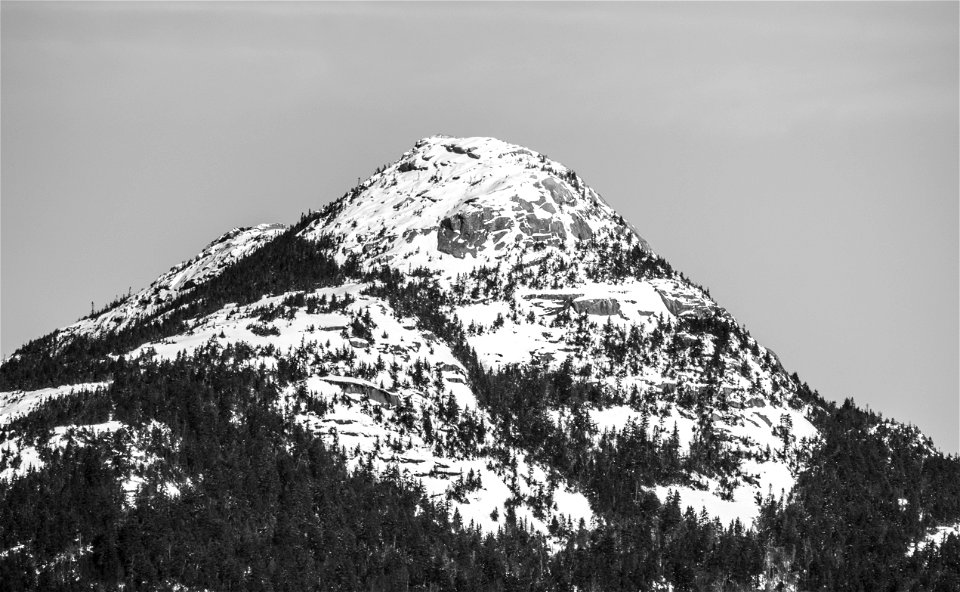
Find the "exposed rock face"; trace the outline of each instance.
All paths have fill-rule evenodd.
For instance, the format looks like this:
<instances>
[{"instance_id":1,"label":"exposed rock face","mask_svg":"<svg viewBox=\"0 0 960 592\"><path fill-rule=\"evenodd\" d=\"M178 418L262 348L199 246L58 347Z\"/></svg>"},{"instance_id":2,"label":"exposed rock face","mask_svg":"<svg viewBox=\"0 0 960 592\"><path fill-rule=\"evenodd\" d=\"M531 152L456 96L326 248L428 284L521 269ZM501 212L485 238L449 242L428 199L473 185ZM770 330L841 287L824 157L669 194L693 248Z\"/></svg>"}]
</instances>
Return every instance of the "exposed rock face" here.
<instances>
[{"instance_id":1,"label":"exposed rock face","mask_svg":"<svg viewBox=\"0 0 960 592\"><path fill-rule=\"evenodd\" d=\"M780 368L784 368L783 367L782 363L779 357L776 353L776 352L769 348L765 348L767 349L767 351L776 363Z\"/></svg>"},{"instance_id":2,"label":"exposed rock face","mask_svg":"<svg viewBox=\"0 0 960 592\"><path fill-rule=\"evenodd\" d=\"M541 218L530 212L518 220L520 229L524 234L532 239L534 243L541 243L557 245L566 239L566 232L562 223L558 220L550 218Z\"/></svg>"},{"instance_id":3,"label":"exposed rock face","mask_svg":"<svg viewBox=\"0 0 960 592\"><path fill-rule=\"evenodd\" d=\"M690 313L695 313L697 309L692 303L661 293L659 293L667 309L673 314L678 317L687 315L694 316L698 316Z\"/></svg>"},{"instance_id":4,"label":"exposed rock face","mask_svg":"<svg viewBox=\"0 0 960 592\"><path fill-rule=\"evenodd\" d=\"M447 144L443 147L449 152L457 154L466 155L472 158L477 159L481 158L470 148L465 148L457 144Z\"/></svg>"},{"instance_id":5,"label":"exposed rock face","mask_svg":"<svg viewBox=\"0 0 960 592\"><path fill-rule=\"evenodd\" d=\"M403 234L403 238L407 243L411 243L418 235L426 235L432 233L437 228L429 228L427 229L410 229L406 230Z\"/></svg>"},{"instance_id":6,"label":"exposed rock face","mask_svg":"<svg viewBox=\"0 0 960 592\"><path fill-rule=\"evenodd\" d=\"M462 259L467 253L475 255L490 238L496 243L495 248L502 248L501 238L517 225L514 220L488 207L475 207L454 214L443 219L438 230L438 250Z\"/></svg>"},{"instance_id":7,"label":"exposed rock face","mask_svg":"<svg viewBox=\"0 0 960 592\"><path fill-rule=\"evenodd\" d=\"M344 258L360 252L366 263L400 265L406 267L442 268L452 257L463 261L460 269L522 259L534 251L556 248L569 253L590 248L589 242L601 236L633 242L634 231L601 197L569 168L531 150L490 138L457 138L435 136L421 140L395 163L383 169L346 195L331 220L316 223L304 231L303 236L316 239L321 233L334 232L345 237L338 250ZM436 239L435 247L423 240L424 234Z\"/></svg>"},{"instance_id":8,"label":"exposed rock face","mask_svg":"<svg viewBox=\"0 0 960 592\"><path fill-rule=\"evenodd\" d=\"M608 298L595 298L591 299L582 298L572 301L571 305L574 311L583 314L603 315L608 316L615 315L620 313L620 307L619 303L616 299Z\"/></svg>"},{"instance_id":9,"label":"exposed rock face","mask_svg":"<svg viewBox=\"0 0 960 592\"><path fill-rule=\"evenodd\" d=\"M717 309L714 304L691 289L682 287L675 282L670 280L655 282L655 288L665 306L674 316L681 317L706 318L712 316Z\"/></svg>"},{"instance_id":10,"label":"exposed rock face","mask_svg":"<svg viewBox=\"0 0 960 592\"><path fill-rule=\"evenodd\" d=\"M549 292L545 293L532 293L523 296L523 299L528 300L538 299L547 300L571 301L578 298L582 297L584 293L552 293Z\"/></svg>"},{"instance_id":11,"label":"exposed rock face","mask_svg":"<svg viewBox=\"0 0 960 592\"><path fill-rule=\"evenodd\" d=\"M404 160L398 163L397 170L400 173L415 171L420 171L427 170L427 167L418 165L415 160Z\"/></svg>"},{"instance_id":12,"label":"exposed rock face","mask_svg":"<svg viewBox=\"0 0 960 592\"><path fill-rule=\"evenodd\" d=\"M540 182L541 185L548 190L554 201L559 204L571 205L576 203L576 197L567 187L551 177L547 177Z\"/></svg>"},{"instance_id":13,"label":"exposed rock face","mask_svg":"<svg viewBox=\"0 0 960 592\"><path fill-rule=\"evenodd\" d=\"M594 233L590 226L578 215L572 213L571 217L572 221L570 229L572 235L579 240L588 240L593 238Z\"/></svg>"},{"instance_id":14,"label":"exposed rock face","mask_svg":"<svg viewBox=\"0 0 960 592\"><path fill-rule=\"evenodd\" d=\"M400 400L399 396L359 379L344 377L327 376L319 379L337 386L347 393L366 395L367 398L385 405L396 406L400 404Z\"/></svg>"},{"instance_id":15,"label":"exposed rock face","mask_svg":"<svg viewBox=\"0 0 960 592\"><path fill-rule=\"evenodd\" d=\"M650 251L652 250L648 242L641 236L640 232L635 225L625 220L623 222L626 227L632 232L634 236L638 241L641 248L645 251Z\"/></svg>"},{"instance_id":16,"label":"exposed rock face","mask_svg":"<svg viewBox=\"0 0 960 592\"><path fill-rule=\"evenodd\" d=\"M589 224L577 213L571 211L569 228L559 219L553 216L557 211L557 205L573 203L574 195L565 187L554 182L548 185L555 188L550 194L554 203L545 195L535 202L515 195L506 201L504 210L467 203L442 219L437 232L439 251L461 258L469 254L475 256L483 249L488 241L492 241L494 250L499 250L506 247L505 236L516 229L520 234L514 237L514 242L526 241L539 245L558 246L566 242L568 235L580 240L588 240L595 234ZM413 236L406 237L408 241L412 240Z\"/></svg>"},{"instance_id":17,"label":"exposed rock face","mask_svg":"<svg viewBox=\"0 0 960 592\"><path fill-rule=\"evenodd\" d=\"M615 298L606 298L598 297L588 298L582 293L533 293L522 296L526 300L543 300L559 302L559 306L554 306L551 312L555 313L570 307L577 313L609 316L619 314L621 310L619 301Z\"/></svg>"},{"instance_id":18,"label":"exposed rock face","mask_svg":"<svg viewBox=\"0 0 960 592\"><path fill-rule=\"evenodd\" d=\"M476 255L493 233L509 230L513 225L513 221L487 207L461 210L443 219L437 232L438 240L438 250L452 255L458 258L464 258L467 254Z\"/></svg>"},{"instance_id":19,"label":"exposed rock face","mask_svg":"<svg viewBox=\"0 0 960 592\"><path fill-rule=\"evenodd\" d=\"M349 339L351 346L355 348L366 348L370 345L368 341L364 339L354 337Z\"/></svg>"},{"instance_id":20,"label":"exposed rock face","mask_svg":"<svg viewBox=\"0 0 960 592\"><path fill-rule=\"evenodd\" d=\"M462 368L455 364L444 363L439 364L440 370L444 372L453 372L462 374L463 372Z\"/></svg>"}]
</instances>

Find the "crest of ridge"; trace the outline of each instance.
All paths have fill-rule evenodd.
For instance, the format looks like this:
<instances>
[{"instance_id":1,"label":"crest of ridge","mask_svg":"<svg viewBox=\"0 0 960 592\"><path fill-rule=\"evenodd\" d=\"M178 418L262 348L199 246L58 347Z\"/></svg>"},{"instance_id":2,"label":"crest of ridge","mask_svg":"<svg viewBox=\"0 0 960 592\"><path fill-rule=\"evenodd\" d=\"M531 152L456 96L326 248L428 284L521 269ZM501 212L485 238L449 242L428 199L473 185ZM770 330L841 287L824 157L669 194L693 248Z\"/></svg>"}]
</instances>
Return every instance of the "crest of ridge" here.
<instances>
[{"instance_id":1,"label":"crest of ridge","mask_svg":"<svg viewBox=\"0 0 960 592\"><path fill-rule=\"evenodd\" d=\"M334 233L342 238L342 254L358 253L367 264L385 264L408 269L421 267L461 271L548 248L572 251L581 243L605 235L628 236L649 250L648 245L635 230L572 170L532 150L492 138L432 136L419 141L397 161L380 170L343 197L333 218L304 230L306 236Z\"/></svg>"}]
</instances>

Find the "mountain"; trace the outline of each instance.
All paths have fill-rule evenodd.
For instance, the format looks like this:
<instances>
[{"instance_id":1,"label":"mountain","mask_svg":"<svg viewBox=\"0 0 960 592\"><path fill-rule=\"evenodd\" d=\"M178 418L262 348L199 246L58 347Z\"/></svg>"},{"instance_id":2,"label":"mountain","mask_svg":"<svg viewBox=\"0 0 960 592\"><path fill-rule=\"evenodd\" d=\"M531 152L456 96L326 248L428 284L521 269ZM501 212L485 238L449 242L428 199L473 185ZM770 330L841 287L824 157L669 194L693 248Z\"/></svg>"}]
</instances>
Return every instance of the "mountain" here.
<instances>
[{"instance_id":1,"label":"mountain","mask_svg":"<svg viewBox=\"0 0 960 592\"><path fill-rule=\"evenodd\" d=\"M942 454L915 428L821 398L701 288L675 269L572 170L532 150L491 138L429 137L330 204L289 226L267 225L230 231L144 289L20 349L0 368L0 576L11 588L559 590L960 589L960 460Z\"/></svg>"}]
</instances>

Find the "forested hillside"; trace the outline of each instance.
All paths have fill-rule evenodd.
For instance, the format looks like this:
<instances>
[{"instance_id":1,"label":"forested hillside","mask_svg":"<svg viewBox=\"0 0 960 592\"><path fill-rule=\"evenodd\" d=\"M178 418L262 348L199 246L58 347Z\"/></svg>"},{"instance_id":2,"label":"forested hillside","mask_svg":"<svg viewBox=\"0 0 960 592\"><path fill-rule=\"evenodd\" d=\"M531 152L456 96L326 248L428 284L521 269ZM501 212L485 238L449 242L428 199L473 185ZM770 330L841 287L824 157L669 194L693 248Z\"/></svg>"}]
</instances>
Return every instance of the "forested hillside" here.
<instances>
[{"instance_id":1,"label":"forested hillside","mask_svg":"<svg viewBox=\"0 0 960 592\"><path fill-rule=\"evenodd\" d=\"M430 137L322 210L285 229L274 226L233 231L138 294L19 349L0 369L0 587L5 589L308 590L960 590L960 459L944 455L916 429L861 409L851 400L833 403L814 391L699 287L662 258L571 170L534 152L490 139Z\"/></svg>"}]
</instances>

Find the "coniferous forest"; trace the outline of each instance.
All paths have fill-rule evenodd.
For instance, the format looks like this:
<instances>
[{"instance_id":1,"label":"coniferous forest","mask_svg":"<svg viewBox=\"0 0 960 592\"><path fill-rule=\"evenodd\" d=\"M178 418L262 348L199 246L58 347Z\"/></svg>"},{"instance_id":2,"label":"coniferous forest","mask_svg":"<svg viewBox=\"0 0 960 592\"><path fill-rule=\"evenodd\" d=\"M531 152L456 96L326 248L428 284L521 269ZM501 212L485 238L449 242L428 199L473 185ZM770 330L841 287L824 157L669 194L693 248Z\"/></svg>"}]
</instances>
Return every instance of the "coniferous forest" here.
<instances>
[{"instance_id":1,"label":"coniferous forest","mask_svg":"<svg viewBox=\"0 0 960 592\"><path fill-rule=\"evenodd\" d=\"M578 376L572 367L509 366L486 370L469 344L467 328L443 311L461 295L443 290L426 274L402 274L385 268L363 272L354 260L339 265L330 254L331 243L304 241L296 233L331 210L310 217L215 278L171 302L160 314L119 332L63 341L55 333L30 343L0 369L0 390L34 389L63 384L109 380L105 387L51 401L0 427L2 440L15 436L38 450L44 465L17 479L0 481L0 588L7 590L649 590L754 590L774 583L782 589L827 591L960 591L960 539L952 535L942 543L908 552L928 527L960 519L960 461L920 445L910 433L853 403L832 404L798 380L803 398L823 410L812 419L824 438L804 459L806 467L789 496L764 498L757 524L723 524L672 496L663 502L648 489L657 483L682 483L693 472L734 480L736 463L713 438L707 421L689 452L682 453L675 432L649 436L648 425L631 424L622 432L597 434L584 409L612 398L643 406L633 393L611 393ZM243 344L207 344L174 360L126 359L122 352L188 330L188 321L232 303L251 303L266 294L306 291L347 281L368 283L366 290L444 341L467 371L466 379L495 425L481 427L461 420L463 455L479 444L478 429L494 430L504 449L522 450L585 494L597 516L596 524L552 522L551 538L533 531L506 506L495 534L467 525L447 500L428 497L420 485L396 472L378 473L369 466L350 467L344 449L309 432L280 403L282 391L306 378L307 352L280 355L272 367L256 362L264 353ZM669 275L674 271L639 251L616 253L612 274ZM746 339L738 325L709 319L689 323L682 330L730 341ZM343 307L343 303L320 302L298 295L261 314L265 322L285 307ZM121 428L99 434L62 428L78 424L122 424ZM0 455L0 470L15 468L16 456L7 448ZM351 334L370 337L366 320L357 318ZM455 402L444 405L445 421L457 422ZM564 409L566 422L551 421L550 409ZM706 414L702 401L690 401L691 414ZM296 405L318 405L301 392ZM64 445L43 447L55 435ZM125 484L136 474L135 493ZM611 356L621 343L611 338Z\"/></svg>"}]
</instances>

